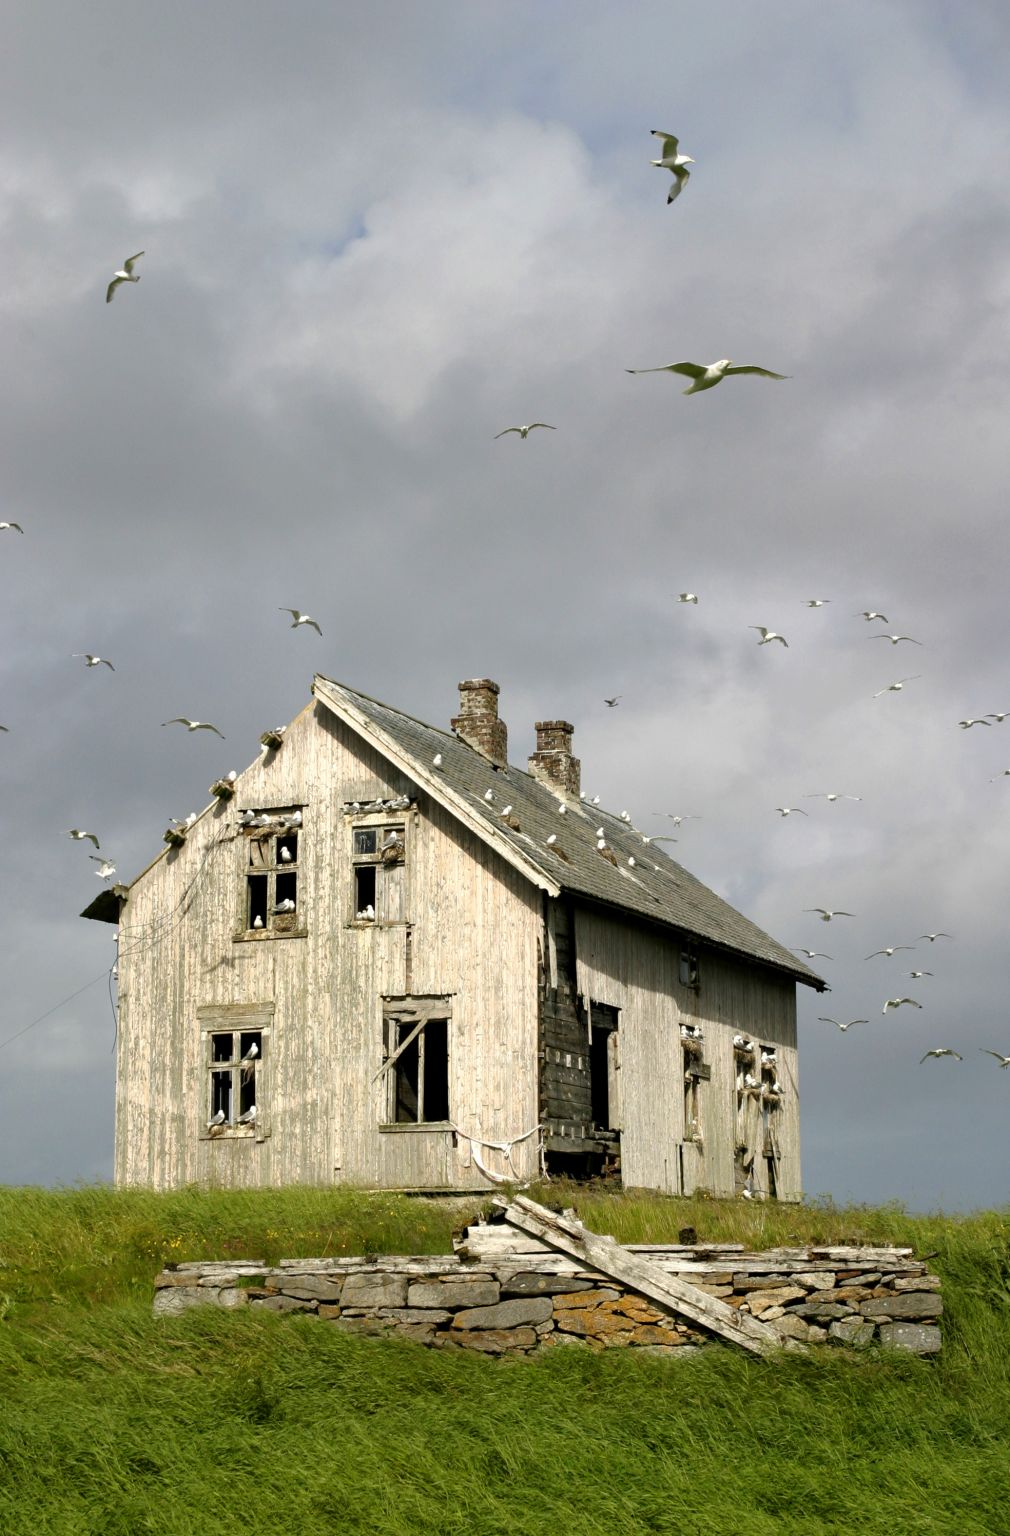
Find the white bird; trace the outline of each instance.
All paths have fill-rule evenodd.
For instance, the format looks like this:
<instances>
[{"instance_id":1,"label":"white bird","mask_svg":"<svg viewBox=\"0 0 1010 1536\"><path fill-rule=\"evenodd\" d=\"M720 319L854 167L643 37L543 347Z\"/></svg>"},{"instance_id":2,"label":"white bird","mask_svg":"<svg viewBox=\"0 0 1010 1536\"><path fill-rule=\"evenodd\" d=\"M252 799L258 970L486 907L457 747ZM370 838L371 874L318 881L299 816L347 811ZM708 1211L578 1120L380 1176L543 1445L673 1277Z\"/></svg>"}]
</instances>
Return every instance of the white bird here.
<instances>
[{"instance_id":1,"label":"white bird","mask_svg":"<svg viewBox=\"0 0 1010 1536\"><path fill-rule=\"evenodd\" d=\"M867 960L880 955L890 958L896 952L902 950L913 950L915 946L899 945L898 946L886 947L874 952L870 955L864 958Z\"/></svg>"},{"instance_id":2,"label":"white bird","mask_svg":"<svg viewBox=\"0 0 1010 1536\"><path fill-rule=\"evenodd\" d=\"M88 856L93 861L99 863L100 868L94 872L97 877L105 879L110 879L116 872L116 866L109 860L96 855Z\"/></svg>"},{"instance_id":3,"label":"white bird","mask_svg":"<svg viewBox=\"0 0 1010 1536\"><path fill-rule=\"evenodd\" d=\"M698 605L698 595L688 592L678 594L678 601L681 603Z\"/></svg>"},{"instance_id":4,"label":"white bird","mask_svg":"<svg viewBox=\"0 0 1010 1536\"><path fill-rule=\"evenodd\" d=\"M610 708L617 707L619 700L624 696L614 696L609 698L604 697L604 703Z\"/></svg>"},{"instance_id":5,"label":"white bird","mask_svg":"<svg viewBox=\"0 0 1010 1536\"><path fill-rule=\"evenodd\" d=\"M992 1055L999 1062L1001 1069L1007 1069L1010 1065L1010 1055L1005 1056L1000 1053L984 1048L980 1048L981 1053Z\"/></svg>"},{"instance_id":6,"label":"white bird","mask_svg":"<svg viewBox=\"0 0 1010 1536\"><path fill-rule=\"evenodd\" d=\"M826 793L822 792L813 794L805 795L804 798L825 798L829 803L834 803L841 799L846 799L854 801L861 801L862 797L851 795L832 792Z\"/></svg>"},{"instance_id":7,"label":"white bird","mask_svg":"<svg viewBox=\"0 0 1010 1536\"><path fill-rule=\"evenodd\" d=\"M987 718L977 718L969 717L958 722L959 727L963 729L967 729L980 724L989 727L991 723Z\"/></svg>"},{"instance_id":8,"label":"white bird","mask_svg":"<svg viewBox=\"0 0 1010 1536\"><path fill-rule=\"evenodd\" d=\"M928 933L918 936L918 938L927 940L932 943L932 942L941 937L953 938L949 933L941 932Z\"/></svg>"},{"instance_id":9,"label":"white bird","mask_svg":"<svg viewBox=\"0 0 1010 1536\"><path fill-rule=\"evenodd\" d=\"M85 659L87 668L93 668L100 664L104 664L112 670L115 670L114 666L108 659L89 653L72 653L72 659Z\"/></svg>"},{"instance_id":10,"label":"white bird","mask_svg":"<svg viewBox=\"0 0 1010 1536\"><path fill-rule=\"evenodd\" d=\"M817 908L813 909L802 909L806 912L816 913L820 915L822 921L828 922L838 915L842 915L855 916L850 912L845 911L842 909L828 909Z\"/></svg>"},{"instance_id":11,"label":"white bird","mask_svg":"<svg viewBox=\"0 0 1010 1536\"><path fill-rule=\"evenodd\" d=\"M534 422L529 424L516 426L510 426L494 436L493 440L497 440L502 436L511 433L518 433L523 440L527 439L530 432L537 428L552 430L557 430L555 427L543 422Z\"/></svg>"},{"instance_id":12,"label":"white bird","mask_svg":"<svg viewBox=\"0 0 1010 1536\"><path fill-rule=\"evenodd\" d=\"M563 802L559 802L557 806L558 813L563 816L567 814L567 805Z\"/></svg>"},{"instance_id":13,"label":"white bird","mask_svg":"<svg viewBox=\"0 0 1010 1536\"><path fill-rule=\"evenodd\" d=\"M823 952L817 952L801 947L794 947L793 952L800 953L804 955L807 959L818 958L823 958L834 959L831 956Z\"/></svg>"},{"instance_id":14,"label":"white bird","mask_svg":"<svg viewBox=\"0 0 1010 1536\"><path fill-rule=\"evenodd\" d=\"M433 757L432 761L432 765L437 768L441 766L443 761L442 754L437 752Z\"/></svg>"},{"instance_id":15,"label":"white bird","mask_svg":"<svg viewBox=\"0 0 1010 1536\"><path fill-rule=\"evenodd\" d=\"M1010 777L1010 767L1000 771L1000 773L990 779L989 783L996 782L999 777Z\"/></svg>"},{"instance_id":16,"label":"white bird","mask_svg":"<svg viewBox=\"0 0 1010 1536\"><path fill-rule=\"evenodd\" d=\"M225 1113L223 1108L219 1108L212 1118L206 1123L209 1130L224 1123L225 1119Z\"/></svg>"},{"instance_id":17,"label":"white bird","mask_svg":"<svg viewBox=\"0 0 1010 1536\"><path fill-rule=\"evenodd\" d=\"M489 802L493 801L494 797L493 790L489 789L485 792L484 797L485 801Z\"/></svg>"},{"instance_id":18,"label":"white bird","mask_svg":"<svg viewBox=\"0 0 1010 1536\"><path fill-rule=\"evenodd\" d=\"M203 722L192 720L186 717L175 717L167 722L162 722L162 726L166 726L173 723L183 723L191 733L198 730L207 729L214 732L224 739L223 735L217 727L207 722Z\"/></svg>"},{"instance_id":19,"label":"white bird","mask_svg":"<svg viewBox=\"0 0 1010 1536\"><path fill-rule=\"evenodd\" d=\"M292 862L292 855L288 847L282 846L279 851L279 862L286 863Z\"/></svg>"},{"instance_id":20,"label":"white bird","mask_svg":"<svg viewBox=\"0 0 1010 1536\"><path fill-rule=\"evenodd\" d=\"M636 866L636 861L633 855L628 857L628 862L629 866L634 867Z\"/></svg>"},{"instance_id":21,"label":"white bird","mask_svg":"<svg viewBox=\"0 0 1010 1536\"><path fill-rule=\"evenodd\" d=\"M707 366L687 361L646 369L625 369L633 375L659 371L667 371L689 377L693 382L682 393L688 395L714 387L730 375L753 374L781 381L788 377L755 365L734 365L730 359L723 358Z\"/></svg>"},{"instance_id":22,"label":"white bird","mask_svg":"<svg viewBox=\"0 0 1010 1536\"><path fill-rule=\"evenodd\" d=\"M650 814L657 816L661 816L672 821L677 828L686 820L691 819L703 819L694 813L683 815L678 815L671 813L663 813L655 812Z\"/></svg>"},{"instance_id":23,"label":"white bird","mask_svg":"<svg viewBox=\"0 0 1010 1536\"><path fill-rule=\"evenodd\" d=\"M292 623L289 627L297 627L305 625L314 628L319 635L322 636L322 632L320 627L316 620L306 613L294 608L279 607L278 611L288 612L292 617Z\"/></svg>"},{"instance_id":24,"label":"white bird","mask_svg":"<svg viewBox=\"0 0 1010 1536\"><path fill-rule=\"evenodd\" d=\"M296 905L294 900L290 898L286 898L275 905L273 910L276 914L289 913L294 911Z\"/></svg>"},{"instance_id":25,"label":"white bird","mask_svg":"<svg viewBox=\"0 0 1010 1536\"><path fill-rule=\"evenodd\" d=\"M80 841L86 839L92 841L97 850L100 846L97 836L89 831L78 829L70 829L63 835L68 835L71 839Z\"/></svg>"},{"instance_id":26,"label":"white bird","mask_svg":"<svg viewBox=\"0 0 1010 1536\"><path fill-rule=\"evenodd\" d=\"M893 646L903 641L920 645L924 644L907 635L879 633L867 638L886 638Z\"/></svg>"},{"instance_id":27,"label":"white bird","mask_svg":"<svg viewBox=\"0 0 1010 1536\"><path fill-rule=\"evenodd\" d=\"M254 929L262 929L264 926L264 922L262 916L258 915L254 919L252 925Z\"/></svg>"},{"instance_id":28,"label":"white bird","mask_svg":"<svg viewBox=\"0 0 1010 1536\"><path fill-rule=\"evenodd\" d=\"M951 1057L955 1058L959 1061L963 1061L963 1057L955 1051L949 1048L935 1048L927 1051L921 1059L919 1064L923 1064L925 1060L931 1057L937 1058L946 1057Z\"/></svg>"},{"instance_id":29,"label":"white bird","mask_svg":"<svg viewBox=\"0 0 1010 1536\"><path fill-rule=\"evenodd\" d=\"M302 824L302 814L301 810L295 810L288 819L288 825L295 827L300 827Z\"/></svg>"},{"instance_id":30,"label":"white bird","mask_svg":"<svg viewBox=\"0 0 1010 1536\"><path fill-rule=\"evenodd\" d=\"M242 1073L242 1081L247 1083L254 1075L254 1068L253 1064L260 1054L259 1044L255 1040L241 1059Z\"/></svg>"},{"instance_id":31,"label":"white bird","mask_svg":"<svg viewBox=\"0 0 1010 1536\"><path fill-rule=\"evenodd\" d=\"M855 616L862 616L866 621L880 620L886 623L890 622L884 614L874 611L865 610Z\"/></svg>"},{"instance_id":32,"label":"white bird","mask_svg":"<svg viewBox=\"0 0 1010 1536\"><path fill-rule=\"evenodd\" d=\"M781 816L786 817L792 814L802 814L807 817L808 813L800 808L784 806L774 808Z\"/></svg>"},{"instance_id":33,"label":"white bird","mask_svg":"<svg viewBox=\"0 0 1010 1536\"><path fill-rule=\"evenodd\" d=\"M239 1116L237 1124L254 1124L257 1116L257 1108L254 1103L243 1114Z\"/></svg>"},{"instance_id":34,"label":"white bird","mask_svg":"<svg viewBox=\"0 0 1010 1536\"><path fill-rule=\"evenodd\" d=\"M557 839L557 833L552 833L547 837L546 842L548 846L552 846L556 843Z\"/></svg>"},{"instance_id":35,"label":"white bird","mask_svg":"<svg viewBox=\"0 0 1010 1536\"><path fill-rule=\"evenodd\" d=\"M919 979L925 977L933 977L935 974L930 971L926 970L914 970L908 974L911 979Z\"/></svg>"},{"instance_id":36,"label":"white bird","mask_svg":"<svg viewBox=\"0 0 1010 1536\"><path fill-rule=\"evenodd\" d=\"M907 997L886 1000L881 1012L886 1015L886 1011L896 1009L904 1004L910 1005L921 1010L922 1005L915 1000Z\"/></svg>"},{"instance_id":37,"label":"white bird","mask_svg":"<svg viewBox=\"0 0 1010 1536\"><path fill-rule=\"evenodd\" d=\"M679 196L691 174L685 166L695 163L693 158L680 153L678 138L661 130L651 130L652 135L661 141L661 157L650 162L654 167L666 169L672 173L673 179L667 198L667 206Z\"/></svg>"},{"instance_id":38,"label":"white bird","mask_svg":"<svg viewBox=\"0 0 1010 1536\"><path fill-rule=\"evenodd\" d=\"M24 531L19 523L11 521L0 521L0 532L13 530L23 535Z\"/></svg>"},{"instance_id":39,"label":"white bird","mask_svg":"<svg viewBox=\"0 0 1010 1536\"><path fill-rule=\"evenodd\" d=\"M915 680L922 675L913 675L913 676L898 680L877 691L872 697L876 698L889 691L901 691L903 687L908 681Z\"/></svg>"},{"instance_id":40,"label":"white bird","mask_svg":"<svg viewBox=\"0 0 1010 1536\"><path fill-rule=\"evenodd\" d=\"M631 823L631 818L630 813L623 809L620 813L620 819L627 823Z\"/></svg>"},{"instance_id":41,"label":"white bird","mask_svg":"<svg viewBox=\"0 0 1010 1536\"><path fill-rule=\"evenodd\" d=\"M989 712L987 718L994 719L997 723L1001 723L1010 716L1010 711L1006 712ZM4 525L0 524L1 529Z\"/></svg>"},{"instance_id":42,"label":"white bird","mask_svg":"<svg viewBox=\"0 0 1010 1536\"><path fill-rule=\"evenodd\" d=\"M843 1032L847 1030L856 1024L869 1023L868 1019L856 1019L845 1022L841 1022L829 1017L819 1016L819 1022L826 1022L834 1024Z\"/></svg>"},{"instance_id":43,"label":"white bird","mask_svg":"<svg viewBox=\"0 0 1010 1536\"><path fill-rule=\"evenodd\" d=\"M762 645L777 639L788 648L788 643L784 636L774 631L763 626L753 625L749 627L759 632L762 637L757 644Z\"/></svg>"},{"instance_id":44,"label":"white bird","mask_svg":"<svg viewBox=\"0 0 1010 1536\"><path fill-rule=\"evenodd\" d=\"M669 835L655 835L647 836L643 835L643 843L650 844L655 841L661 842L666 841L673 843L678 843L678 839Z\"/></svg>"},{"instance_id":45,"label":"white bird","mask_svg":"<svg viewBox=\"0 0 1010 1536\"><path fill-rule=\"evenodd\" d=\"M136 262L146 252L140 251L125 261L122 269L116 271L108 286L106 298L107 303L111 302L115 292L119 285L124 282L137 283L140 279L139 274L135 274L133 269Z\"/></svg>"},{"instance_id":46,"label":"white bird","mask_svg":"<svg viewBox=\"0 0 1010 1536\"><path fill-rule=\"evenodd\" d=\"M804 601L806 607L813 608L818 608L825 605L832 600L818 599L808 599Z\"/></svg>"}]
</instances>

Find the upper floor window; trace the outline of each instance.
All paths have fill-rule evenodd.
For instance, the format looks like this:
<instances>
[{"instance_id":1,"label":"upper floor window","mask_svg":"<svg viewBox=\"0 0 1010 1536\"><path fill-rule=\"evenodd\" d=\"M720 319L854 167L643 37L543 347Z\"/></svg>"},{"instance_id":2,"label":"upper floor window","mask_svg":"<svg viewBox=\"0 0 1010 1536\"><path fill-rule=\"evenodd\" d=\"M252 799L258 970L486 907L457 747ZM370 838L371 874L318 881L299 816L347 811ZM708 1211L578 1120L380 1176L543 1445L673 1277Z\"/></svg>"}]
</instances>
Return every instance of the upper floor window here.
<instances>
[{"instance_id":1,"label":"upper floor window","mask_svg":"<svg viewBox=\"0 0 1010 1536\"><path fill-rule=\"evenodd\" d=\"M242 813L248 819L242 822L246 849L244 907L244 928L247 933L283 935L305 931L300 901L300 873L299 858L303 832L301 810Z\"/></svg>"},{"instance_id":2,"label":"upper floor window","mask_svg":"<svg viewBox=\"0 0 1010 1536\"><path fill-rule=\"evenodd\" d=\"M683 985L696 990L700 985L700 976L699 961L697 951L693 950L681 950L679 961L679 981Z\"/></svg>"},{"instance_id":3,"label":"upper floor window","mask_svg":"<svg viewBox=\"0 0 1010 1536\"><path fill-rule=\"evenodd\" d=\"M404 822L370 821L365 824L356 821L352 826L352 871L351 915L354 922L397 923L405 918L405 890L406 834Z\"/></svg>"},{"instance_id":4,"label":"upper floor window","mask_svg":"<svg viewBox=\"0 0 1010 1536\"><path fill-rule=\"evenodd\" d=\"M204 1068L204 1095L199 1114L199 1135L204 1138L248 1137L260 1140L269 1134L267 1123L267 1067L273 1011L273 1003L260 1004L223 1004L200 1006L197 1011L200 1027Z\"/></svg>"}]
</instances>

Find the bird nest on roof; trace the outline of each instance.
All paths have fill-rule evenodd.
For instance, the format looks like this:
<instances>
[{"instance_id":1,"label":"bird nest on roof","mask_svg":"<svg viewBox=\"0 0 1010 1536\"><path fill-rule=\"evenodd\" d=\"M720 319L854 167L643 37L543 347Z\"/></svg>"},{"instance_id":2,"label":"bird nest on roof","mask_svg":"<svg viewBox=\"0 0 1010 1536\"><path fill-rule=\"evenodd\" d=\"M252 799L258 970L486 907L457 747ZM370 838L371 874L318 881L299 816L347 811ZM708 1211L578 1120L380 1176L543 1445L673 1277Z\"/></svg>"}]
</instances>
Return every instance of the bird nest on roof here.
<instances>
[{"instance_id":1,"label":"bird nest on roof","mask_svg":"<svg viewBox=\"0 0 1010 1536\"><path fill-rule=\"evenodd\" d=\"M262 733L260 739L261 745L269 750L277 750L282 744L286 727L280 727L267 730Z\"/></svg>"},{"instance_id":2,"label":"bird nest on roof","mask_svg":"<svg viewBox=\"0 0 1010 1536\"><path fill-rule=\"evenodd\" d=\"M175 847L182 846L186 840L188 832L187 828L183 826L169 826L163 834L163 841L170 846Z\"/></svg>"},{"instance_id":3,"label":"bird nest on roof","mask_svg":"<svg viewBox=\"0 0 1010 1536\"><path fill-rule=\"evenodd\" d=\"M222 801L227 801L234 797L235 791L235 782L226 778L222 778L215 781L210 787L209 792L218 799Z\"/></svg>"}]
</instances>

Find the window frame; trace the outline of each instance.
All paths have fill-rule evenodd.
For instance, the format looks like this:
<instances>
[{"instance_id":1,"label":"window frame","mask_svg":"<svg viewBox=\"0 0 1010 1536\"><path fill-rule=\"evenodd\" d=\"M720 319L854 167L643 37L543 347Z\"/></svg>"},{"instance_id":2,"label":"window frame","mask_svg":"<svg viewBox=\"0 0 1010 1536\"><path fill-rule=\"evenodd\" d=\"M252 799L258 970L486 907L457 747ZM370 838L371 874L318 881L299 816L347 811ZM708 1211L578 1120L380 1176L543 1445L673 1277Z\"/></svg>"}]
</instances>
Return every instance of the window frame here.
<instances>
[{"instance_id":1,"label":"window frame","mask_svg":"<svg viewBox=\"0 0 1010 1536\"><path fill-rule=\"evenodd\" d=\"M382 999L381 1030L381 1047L383 1058L375 1077L380 1093L378 1130L383 1133L451 1132L454 1128L452 1114L452 995L444 994L389 997ZM445 1096L447 1117L439 1120L397 1120L398 1093L396 1064L415 1039L418 1044L417 1069L418 1117L424 1112L424 1095L426 1030L429 1023L445 1023ZM406 1031L402 1039L395 1039L399 1030Z\"/></svg>"},{"instance_id":2,"label":"window frame","mask_svg":"<svg viewBox=\"0 0 1010 1536\"><path fill-rule=\"evenodd\" d=\"M380 810L347 814L349 849L350 877L346 908L347 913L346 926L363 930L409 926L410 817L407 811ZM358 869L374 869L375 876L374 918L359 917L357 899L357 873ZM387 864L401 869L400 916L389 917L389 891L391 884L382 877ZM403 848L402 857L393 861L383 857L383 842L389 833L399 833ZM355 834L374 831L376 847L373 852L355 852Z\"/></svg>"},{"instance_id":3,"label":"window frame","mask_svg":"<svg viewBox=\"0 0 1010 1536\"><path fill-rule=\"evenodd\" d=\"M269 825L262 828L239 826L238 841L243 854L239 887L239 908L233 940L237 942L257 942L307 937L308 929L304 913L304 835L306 831L306 809L304 805L289 804L282 807L248 807L256 816L263 815L270 819ZM251 927L250 878L262 875L268 884L264 927L258 929ZM296 881L295 910L291 913L275 913L277 876L294 875ZM282 863L279 856L279 842L289 836L297 839L296 858L288 864ZM272 843L271 856L256 865L253 861L252 845ZM297 813L301 819L296 826L286 826L285 821Z\"/></svg>"},{"instance_id":4,"label":"window frame","mask_svg":"<svg viewBox=\"0 0 1010 1536\"><path fill-rule=\"evenodd\" d=\"M201 1042L200 1049L199 1142L263 1141L270 1136L269 1109L271 1081L271 1043L274 1003L261 1004L210 1005L197 1008L197 1018ZM209 1126L214 1098L214 1072L229 1071L232 1075L231 1095L233 1104L241 1094L241 1037L251 1034L259 1035L259 1051L253 1065L256 1120L252 1124L240 1125L236 1119L213 1128ZM227 1061L214 1060L214 1038L232 1035L232 1052Z\"/></svg>"}]
</instances>

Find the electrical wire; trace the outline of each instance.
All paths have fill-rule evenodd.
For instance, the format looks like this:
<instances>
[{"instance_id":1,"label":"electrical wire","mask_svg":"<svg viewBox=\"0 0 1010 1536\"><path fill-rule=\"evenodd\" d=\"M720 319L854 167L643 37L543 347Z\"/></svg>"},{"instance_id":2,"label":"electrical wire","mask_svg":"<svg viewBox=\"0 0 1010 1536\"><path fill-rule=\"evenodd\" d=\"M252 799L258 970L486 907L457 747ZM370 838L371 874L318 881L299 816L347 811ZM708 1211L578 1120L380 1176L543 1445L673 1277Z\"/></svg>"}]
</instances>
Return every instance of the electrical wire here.
<instances>
[{"instance_id":1,"label":"electrical wire","mask_svg":"<svg viewBox=\"0 0 1010 1536\"><path fill-rule=\"evenodd\" d=\"M38 1024L49 1018L53 1014L107 976L111 978L112 968L108 968L71 994L64 998L14 1034L0 1042L0 1049L4 1048L24 1035Z\"/></svg>"}]
</instances>

